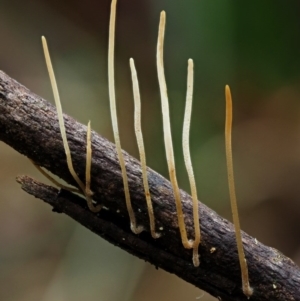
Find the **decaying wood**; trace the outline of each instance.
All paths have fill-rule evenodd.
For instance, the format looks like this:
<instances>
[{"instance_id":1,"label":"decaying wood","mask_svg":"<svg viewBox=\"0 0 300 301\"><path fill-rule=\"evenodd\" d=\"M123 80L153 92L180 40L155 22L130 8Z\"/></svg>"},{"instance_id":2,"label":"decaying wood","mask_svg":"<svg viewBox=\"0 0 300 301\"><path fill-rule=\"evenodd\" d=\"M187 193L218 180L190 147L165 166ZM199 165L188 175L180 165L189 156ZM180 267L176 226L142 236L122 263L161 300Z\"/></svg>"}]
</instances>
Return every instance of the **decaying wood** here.
<instances>
[{"instance_id":1,"label":"decaying wood","mask_svg":"<svg viewBox=\"0 0 300 301\"><path fill-rule=\"evenodd\" d=\"M138 223L148 230L137 236L130 231L129 220L125 204L123 186L120 167L115 149L115 145L93 131L92 140L93 157L92 164L92 179L91 188L94 193L94 200L104 205L109 210L102 210L97 214L89 212L85 200L69 192L61 191L25 176L17 178L24 190L50 204L55 212L63 212L108 241L149 262L160 268L173 273L222 300L248 300L242 292L240 271L233 225L203 204L199 204L202 240L199 251L201 265L196 269L192 262L192 250L185 250L181 243L172 188L170 182L149 168L148 172L149 184L156 221L156 227L162 234L161 238L154 240L150 235L149 220L144 192L140 163L123 151L127 171L132 202ZM49 103L0 71L0 139L21 153L74 186L74 181L68 170L55 108ZM275 301L300 300L300 269L288 258L275 249L265 246L243 232L243 241L249 268L250 283L254 290L251 300L270 300ZM85 173L86 135L86 127L64 114L67 133L75 169L83 181ZM186 192L180 191L187 228L188 236L193 237L192 199Z\"/></svg>"}]
</instances>

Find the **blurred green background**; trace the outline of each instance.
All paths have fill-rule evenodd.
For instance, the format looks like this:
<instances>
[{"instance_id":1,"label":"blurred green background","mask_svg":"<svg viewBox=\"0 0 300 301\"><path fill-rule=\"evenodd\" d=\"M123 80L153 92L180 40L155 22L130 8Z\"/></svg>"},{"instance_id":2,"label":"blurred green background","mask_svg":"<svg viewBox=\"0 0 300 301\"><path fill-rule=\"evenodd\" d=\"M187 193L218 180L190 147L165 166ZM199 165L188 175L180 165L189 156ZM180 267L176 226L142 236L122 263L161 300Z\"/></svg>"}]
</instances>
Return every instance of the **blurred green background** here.
<instances>
[{"instance_id":1,"label":"blurred green background","mask_svg":"<svg viewBox=\"0 0 300 301\"><path fill-rule=\"evenodd\" d=\"M133 102L128 60L132 56L135 60L142 94L143 126L148 165L155 170L167 177L167 172L162 133L162 123L155 57L159 12L164 9L167 13L167 22L165 46L165 64L170 103L172 130L180 186L189 192L181 146L181 137L185 98L187 59L193 57L195 64L195 87L191 133L191 151L197 180L199 199L222 215L231 220L227 183L224 144L224 85L231 84L234 106L233 152L237 191L243 229L262 242L278 249L300 264L299 222L300 218L300 63L300 2L296 0L235 1L231 0L191 0L181 1L119 0L117 16L116 51L116 73L117 101L122 147L132 155L138 157L133 127ZM14 180L17 174L28 174L47 182L25 158L1 142L0 149L0 300L13 301L37 300L48 301L104 300L108 301L167 300L217 300L181 280L133 257L100 239L65 216L52 213L50 207L23 192ZM47 37L65 112L84 123L92 119L92 127L100 134L113 141L109 110L107 82L107 44L110 0L66 1L50 0L36 1L0 0L0 69L52 103L52 94L41 46L41 34Z\"/></svg>"}]
</instances>

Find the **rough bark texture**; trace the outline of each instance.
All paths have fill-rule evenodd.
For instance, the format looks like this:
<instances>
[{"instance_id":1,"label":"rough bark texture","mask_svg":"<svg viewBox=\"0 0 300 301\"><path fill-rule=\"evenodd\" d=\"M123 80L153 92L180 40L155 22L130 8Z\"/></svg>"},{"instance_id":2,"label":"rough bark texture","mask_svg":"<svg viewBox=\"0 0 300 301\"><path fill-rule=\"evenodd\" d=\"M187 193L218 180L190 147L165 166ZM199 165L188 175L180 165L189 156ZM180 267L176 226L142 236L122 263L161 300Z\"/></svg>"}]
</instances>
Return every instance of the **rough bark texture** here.
<instances>
[{"instance_id":1,"label":"rough bark texture","mask_svg":"<svg viewBox=\"0 0 300 301\"><path fill-rule=\"evenodd\" d=\"M142 183L140 163L124 151L132 201L138 222L148 230L139 235L135 235L130 231L128 215L126 210L122 178L114 145L93 131L92 140L93 155L92 168L92 189L94 193L94 200L108 208L96 214L89 211L83 199L65 191L60 192L55 188L39 183L25 176L17 178L24 190L50 204L55 212L63 212L108 241L149 262L160 268L173 273L222 300L247 300L241 290L241 278L233 225L203 204L199 204L202 240L200 248L201 262L200 267L195 268L192 263L192 251L183 248L178 230L176 212L172 190L170 182L149 168L148 173L150 189L156 220L156 226L162 233L162 237L156 240L152 239L149 233L149 223ZM0 139L41 166L74 185L74 181L68 171L57 119L56 109L52 105L0 71ZM255 291L250 300L270 300L275 301L300 300L300 269L289 259L275 249L265 246L243 232L243 240L249 267L250 282ZM80 178L84 180L85 164L86 126L82 125L69 116L64 115L68 139L72 154L74 166ZM181 195L189 237L193 239L192 205L191 197L182 190Z\"/></svg>"}]
</instances>

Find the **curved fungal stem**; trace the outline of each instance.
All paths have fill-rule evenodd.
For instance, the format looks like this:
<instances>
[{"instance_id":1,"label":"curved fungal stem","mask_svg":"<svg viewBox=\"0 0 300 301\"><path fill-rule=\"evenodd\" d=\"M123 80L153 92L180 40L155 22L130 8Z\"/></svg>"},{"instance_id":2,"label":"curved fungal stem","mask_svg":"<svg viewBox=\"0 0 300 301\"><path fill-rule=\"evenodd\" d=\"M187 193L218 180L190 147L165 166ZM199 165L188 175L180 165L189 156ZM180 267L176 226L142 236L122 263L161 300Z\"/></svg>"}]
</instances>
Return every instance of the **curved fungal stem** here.
<instances>
[{"instance_id":1,"label":"curved fungal stem","mask_svg":"<svg viewBox=\"0 0 300 301\"><path fill-rule=\"evenodd\" d=\"M163 120L163 124L164 140L168 167L170 179L173 189L175 200L178 220L178 224L183 245L186 248L192 248L193 244L188 240L187 235L181 201L180 197L180 193L177 181L176 175L175 164L172 141L170 125L169 108L168 100L167 89L164 71L163 52L164 36L166 19L166 15L163 10L160 15L159 31L158 35L157 50L157 68L159 85L160 89L162 110Z\"/></svg>"},{"instance_id":2,"label":"curved fungal stem","mask_svg":"<svg viewBox=\"0 0 300 301\"><path fill-rule=\"evenodd\" d=\"M80 188L83 193L86 197L87 203L92 212L97 212L100 210L99 206L95 207L94 206L89 199L89 198L85 193L85 186L76 173L73 166L71 154L69 146L67 139L65 126L63 116L62 108L59 94L55 77L48 48L46 39L42 35L42 42L46 63L49 75L54 96L55 103L57 110L58 117L60 130L62 138L67 161L67 165L70 172L72 176Z\"/></svg>"},{"instance_id":3,"label":"curved fungal stem","mask_svg":"<svg viewBox=\"0 0 300 301\"><path fill-rule=\"evenodd\" d=\"M77 193L82 194L82 191L77 188L73 188L73 187L66 186L60 183L50 175L38 165L33 161L30 159L29 159L30 161L41 174L43 175L56 186L60 188L68 191Z\"/></svg>"},{"instance_id":4,"label":"curved fungal stem","mask_svg":"<svg viewBox=\"0 0 300 301\"><path fill-rule=\"evenodd\" d=\"M253 289L250 287L249 280L248 268L243 246L240 225L237 204L235 189L234 176L233 170L232 149L231 139L232 127L232 99L230 89L228 85L225 86L226 104L226 110L225 133L225 140L226 156L228 177L229 189L231 206L234 224L239 260L240 265L241 269L242 283L242 288L243 292L249 299L253 292Z\"/></svg>"},{"instance_id":5,"label":"curved fungal stem","mask_svg":"<svg viewBox=\"0 0 300 301\"><path fill-rule=\"evenodd\" d=\"M115 32L116 6L117 0L112 0L111 5L111 10L109 28L109 35L108 58L108 79L109 91L110 107L112 123L114 138L116 146L117 153L120 164L123 181L125 197L127 209L129 216L131 225L131 230L136 234L140 233L144 228L141 226L137 226L135 215L132 207L128 183L128 180L125 163L122 152L121 148L121 144L119 135L117 115L116 106L115 85L114 74L114 54Z\"/></svg>"},{"instance_id":6,"label":"curved fungal stem","mask_svg":"<svg viewBox=\"0 0 300 301\"><path fill-rule=\"evenodd\" d=\"M134 116L134 121L135 131L137 142L139 152L142 171L142 175L145 195L150 223L150 229L152 237L155 239L160 237L160 233L155 232L155 220L152 203L150 194L148 181L146 161L146 157L143 139L141 124L141 104L139 86L137 74L133 58L130 58L130 66L133 86L134 104L135 111Z\"/></svg>"},{"instance_id":7,"label":"curved fungal stem","mask_svg":"<svg viewBox=\"0 0 300 301\"><path fill-rule=\"evenodd\" d=\"M190 123L191 117L192 108L193 90L193 81L194 73L193 71L194 67L193 60L189 58L188 63L187 88L186 100L186 104L184 117L183 132L183 136L182 140L184 159L189 180L190 184L191 192L193 203L193 216L194 224L195 238L193 242L193 263L196 268L200 265L199 258L198 248L200 243L201 238L199 218L198 205L198 201L197 192L194 174L191 160L189 142Z\"/></svg>"}]
</instances>

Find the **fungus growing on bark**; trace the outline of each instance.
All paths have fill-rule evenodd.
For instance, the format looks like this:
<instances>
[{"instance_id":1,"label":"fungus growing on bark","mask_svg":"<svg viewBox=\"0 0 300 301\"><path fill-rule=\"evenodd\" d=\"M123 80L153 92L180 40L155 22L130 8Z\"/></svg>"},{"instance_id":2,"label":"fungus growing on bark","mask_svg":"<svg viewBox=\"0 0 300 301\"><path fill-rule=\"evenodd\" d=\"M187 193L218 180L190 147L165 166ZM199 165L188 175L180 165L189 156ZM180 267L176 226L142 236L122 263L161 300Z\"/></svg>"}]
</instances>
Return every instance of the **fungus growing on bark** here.
<instances>
[{"instance_id":1,"label":"fungus growing on bark","mask_svg":"<svg viewBox=\"0 0 300 301\"><path fill-rule=\"evenodd\" d=\"M187 85L186 102L184 118L183 131L182 142L184 159L189 180L190 184L191 193L193 202L193 214L195 237L193 243L193 263L196 267L200 265L199 258L198 248L199 246L201 237L200 230L199 216L198 207L198 201L196 185L190 153L189 140L190 124L192 108L193 90L193 80L194 74L193 70L194 66L192 58L188 60Z\"/></svg>"},{"instance_id":2,"label":"fungus growing on bark","mask_svg":"<svg viewBox=\"0 0 300 301\"><path fill-rule=\"evenodd\" d=\"M42 42L46 63L48 71L53 92L54 96L55 103L57 110L58 117L60 130L62 138L67 161L67 165L70 172L72 176L80 188L80 189L86 198L87 204L90 210L94 212L100 211L101 205L94 206L91 196L92 194L90 190L87 195L85 186L76 173L73 166L71 154L69 146L66 135L66 131L63 116L62 108L56 81L52 65L48 48L47 43L45 37L42 37ZM90 165L92 163L87 161L86 165ZM87 137L88 135L89 129L87 132ZM87 152L87 158L88 156L88 150ZM89 157L91 161L91 157L89 156ZM88 137L87 142L88 144Z\"/></svg>"},{"instance_id":3,"label":"fungus growing on bark","mask_svg":"<svg viewBox=\"0 0 300 301\"><path fill-rule=\"evenodd\" d=\"M173 189L176 206L178 220L178 224L183 245L186 248L192 248L193 244L192 242L188 240L187 235L181 201L179 189L176 176L175 163L173 149L171 132L170 125L169 107L168 100L167 89L164 71L163 51L164 37L166 19L166 15L164 11L162 11L160 17L159 29L157 47L157 67L159 86L160 90L162 111L163 121L163 125L164 139L168 168L170 179Z\"/></svg>"},{"instance_id":4,"label":"fungus growing on bark","mask_svg":"<svg viewBox=\"0 0 300 301\"><path fill-rule=\"evenodd\" d=\"M171 132L167 88L164 71L163 49L166 18L166 14L162 10L160 18L157 47L157 64L158 80L160 89L164 139L168 169L174 195L180 234L183 246L188 249L193 248L193 263L195 267L199 266L199 246L201 239L199 216L199 205L196 186L190 153L189 142L190 121L192 108L194 67L192 58L188 60L187 88L182 140L184 159L190 184L193 203L194 240L188 240L180 194L176 176L175 164ZM78 185L80 190L61 185L33 162L33 163L47 178L60 187L71 191L80 192L85 195L88 207L92 212L97 212L101 209L101 205L95 206L92 201L91 178L92 151L91 144L91 125L89 121L87 128L86 163L85 186L74 170L69 145L67 139L60 99L46 40L43 36L42 41L45 57L55 101L61 134L69 171ZM116 8L117 0L112 0L109 28L108 63L108 76L109 94L112 125L118 158L120 164L123 182L127 210L129 215L131 229L136 235L143 230L143 226L137 226L135 215L131 203L126 167L121 148L117 117L114 72L114 55ZM232 124L232 101L229 86L225 86L226 104L225 141L229 189L237 246L242 278L242 287L244 294L249 298L254 292L249 283L248 269L243 247L236 199L233 170L231 138ZM155 231L155 219L150 194L147 174L146 159L141 124L141 106L139 86L134 60L130 58L130 66L132 79L135 110L135 131L140 157L144 189L149 217L151 234L153 238L157 238L161 235Z\"/></svg>"},{"instance_id":5,"label":"fungus growing on bark","mask_svg":"<svg viewBox=\"0 0 300 301\"><path fill-rule=\"evenodd\" d=\"M143 226L137 226L135 215L132 206L131 202L127 175L125 163L122 152L120 139L119 135L117 115L116 106L115 85L114 76L114 53L115 31L116 7L117 0L112 0L111 5L111 10L109 28L109 34L108 57L108 77L109 93L110 107L112 123L114 137L116 148L117 153L120 164L123 181L125 197L128 214L129 214L131 230L136 234L141 233L139 232L143 231Z\"/></svg>"},{"instance_id":6,"label":"fungus growing on bark","mask_svg":"<svg viewBox=\"0 0 300 301\"><path fill-rule=\"evenodd\" d=\"M233 170L232 149L231 139L232 127L232 99L230 89L227 84L225 88L226 104L226 109L225 132L225 138L226 158L227 164L228 180L231 206L235 231L238 253L241 270L242 282L242 289L244 294L249 298L253 293L253 289L250 287L249 280L248 268L243 246L240 225L237 204L235 189L234 176Z\"/></svg>"},{"instance_id":7,"label":"fungus growing on bark","mask_svg":"<svg viewBox=\"0 0 300 301\"><path fill-rule=\"evenodd\" d=\"M150 223L150 229L152 237L156 239L160 237L160 233L155 232L155 220L152 203L149 188L147 172L146 157L143 139L141 124L141 104L139 86L136 69L135 66L134 61L131 57L130 61L130 65L132 80L133 87L134 105L134 123L135 131L137 142L139 152L142 171L142 175L145 195Z\"/></svg>"}]
</instances>

